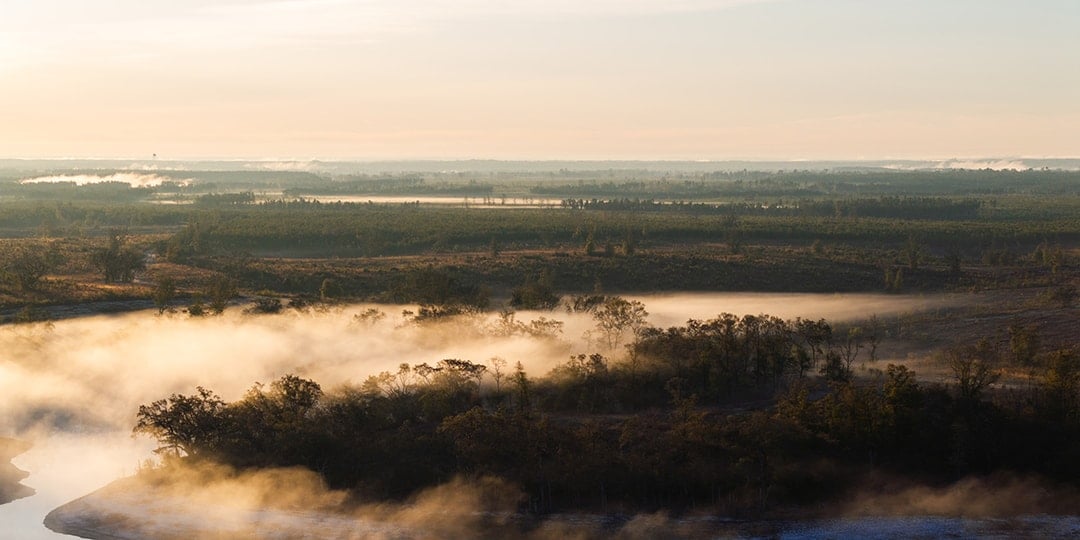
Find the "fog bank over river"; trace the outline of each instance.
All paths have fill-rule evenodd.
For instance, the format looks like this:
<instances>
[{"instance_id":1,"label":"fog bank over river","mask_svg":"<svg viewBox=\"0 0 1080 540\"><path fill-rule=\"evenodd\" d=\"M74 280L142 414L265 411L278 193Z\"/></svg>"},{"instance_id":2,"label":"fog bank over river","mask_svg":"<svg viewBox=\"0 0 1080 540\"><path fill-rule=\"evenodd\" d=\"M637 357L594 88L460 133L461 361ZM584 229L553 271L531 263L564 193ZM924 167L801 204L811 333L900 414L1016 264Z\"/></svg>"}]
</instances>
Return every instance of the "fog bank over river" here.
<instances>
[{"instance_id":1,"label":"fog bank over river","mask_svg":"<svg viewBox=\"0 0 1080 540\"><path fill-rule=\"evenodd\" d=\"M498 336L482 329L496 323L497 315L490 314L458 322L419 325L405 321L400 312L407 307L354 305L319 312L246 315L236 308L219 317L191 318L181 314L158 316L155 311L85 317L41 324L0 326L0 435L29 441L34 446L13 460L15 466L30 473L23 483L38 493L0 507L0 521L12 537L26 539L55 537L40 525L47 511L133 473L152 455L153 441L130 436L138 406L175 393L191 394L197 385L212 389L228 401L238 399L256 382L267 383L289 373L316 380L328 391L341 384L361 384L369 375L396 368L401 363L434 363L450 357L482 363L496 356L523 364L530 376L541 376L573 354L595 352L598 348L581 337L594 323L587 315L572 315L562 311L517 313L515 319L526 323L541 316L565 322L561 338L552 340L520 336ZM651 324L658 326L682 325L688 318L708 319L723 312L844 320L940 308L957 302L949 296L928 298L881 295L749 294L683 294L630 297L645 303ZM384 311L387 317L374 323L358 321L354 316L371 307Z\"/></svg>"}]
</instances>

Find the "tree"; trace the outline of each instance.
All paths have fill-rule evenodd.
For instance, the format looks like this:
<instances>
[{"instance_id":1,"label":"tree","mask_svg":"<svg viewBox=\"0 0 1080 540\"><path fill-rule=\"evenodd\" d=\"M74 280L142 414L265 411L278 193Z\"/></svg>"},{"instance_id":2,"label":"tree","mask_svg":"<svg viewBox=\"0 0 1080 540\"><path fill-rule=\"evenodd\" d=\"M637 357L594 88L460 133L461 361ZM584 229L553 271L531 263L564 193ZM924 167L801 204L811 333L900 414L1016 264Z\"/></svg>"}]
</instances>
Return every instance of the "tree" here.
<instances>
[{"instance_id":1,"label":"tree","mask_svg":"<svg viewBox=\"0 0 1080 540\"><path fill-rule=\"evenodd\" d=\"M593 294L591 295L578 295L574 296L567 302L566 309L568 313L594 313L610 298L601 294Z\"/></svg>"},{"instance_id":2,"label":"tree","mask_svg":"<svg viewBox=\"0 0 1080 540\"><path fill-rule=\"evenodd\" d=\"M535 310L549 310L554 308L560 303L560 297L555 294L553 283L550 272L545 271L540 274L539 279L528 278L524 284L513 289L510 304L513 308Z\"/></svg>"},{"instance_id":3,"label":"tree","mask_svg":"<svg viewBox=\"0 0 1080 540\"><path fill-rule=\"evenodd\" d=\"M480 386L484 375L488 367L482 364L477 364L466 360L454 359L444 359L439 362L439 367L445 372L449 372L466 379L473 379L476 384L477 394L479 395Z\"/></svg>"},{"instance_id":4,"label":"tree","mask_svg":"<svg viewBox=\"0 0 1080 540\"><path fill-rule=\"evenodd\" d=\"M644 304L639 301L629 301L619 297L608 297L600 307L593 312L593 317L596 322L596 328L601 334L608 349L615 349L620 343L625 332L630 329L636 334L645 326L648 313L645 309Z\"/></svg>"},{"instance_id":5,"label":"tree","mask_svg":"<svg viewBox=\"0 0 1080 540\"><path fill-rule=\"evenodd\" d=\"M851 327L848 331L845 341L841 343L839 347L843 360L848 371L851 371L851 367L863 346L862 344L863 336L863 329L860 327Z\"/></svg>"},{"instance_id":6,"label":"tree","mask_svg":"<svg viewBox=\"0 0 1080 540\"><path fill-rule=\"evenodd\" d=\"M962 275L962 256L958 247L952 247L946 254L945 259L949 268L949 272L952 277L957 278Z\"/></svg>"},{"instance_id":7,"label":"tree","mask_svg":"<svg viewBox=\"0 0 1080 540\"><path fill-rule=\"evenodd\" d=\"M917 401L920 397L920 388L917 382L916 373L903 365L889 364L886 369L887 377L883 385L882 391L887 405L894 408L903 406L913 410L917 405Z\"/></svg>"},{"instance_id":8,"label":"tree","mask_svg":"<svg viewBox=\"0 0 1080 540\"><path fill-rule=\"evenodd\" d=\"M32 290L36 288L42 278L56 267L61 261L61 257L54 247L44 250L39 247L20 246L15 251L5 262L2 270L5 277L23 290Z\"/></svg>"},{"instance_id":9,"label":"tree","mask_svg":"<svg viewBox=\"0 0 1080 540\"><path fill-rule=\"evenodd\" d=\"M227 406L226 423L222 430L223 445L221 451L231 463L261 466L289 466L298 465L312 467L320 452L318 435L319 431L317 416L322 410L319 406L323 397L321 387L316 382L291 375L286 375L270 384L268 388L261 384L255 384L241 400Z\"/></svg>"},{"instance_id":10,"label":"tree","mask_svg":"<svg viewBox=\"0 0 1080 540\"><path fill-rule=\"evenodd\" d=\"M590 231L587 237L584 245L584 249L587 256L594 256L596 253L596 242L593 233Z\"/></svg>"},{"instance_id":11,"label":"tree","mask_svg":"<svg viewBox=\"0 0 1080 540\"><path fill-rule=\"evenodd\" d=\"M365 391L374 394L381 394L391 398L401 398L412 394L415 390L417 377L428 378L431 374L439 372L442 368L433 368L425 363L418 365L416 370L407 363L400 363L396 373L385 371L369 376L362 385Z\"/></svg>"},{"instance_id":12,"label":"tree","mask_svg":"<svg viewBox=\"0 0 1080 540\"><path fill-rule=\"evenodd\" d=\"M238 292L235 281L223 276L212 281L209 285L206 291L206 296L209 300L209 307L212 313L221 315L227 306L229 301L236 296Z\"/></svg>"},{"instance_id":13,"label":"tree","mask_svg":"<svg viewBox=\"0 0 1080 540\"><path fill-rule=\"evenodd\" d=\"M562 334L564 324L562 321L540 317L529 322L526 332L533 337L551 339L555 339Z\"/></svg>"},{"instance_id":14,"label":"tree","mask_svg":"<svg viewBox=\"0 0 1080 540\"><path fill-rule=\"evenodd\" d=\"M276 314L281 312L284 307L280 299L275 297L260 297L255 299L254 303L243 311L246 314ZM290 302L289 307L297 310L306 309L306 304L303 300Z\"/></svg>"},{"instance_id":15,"label":"tree","mask_svg":"<svg viewBox=\"0 0 1080 540\"><path fill-rule=\"evenodd\" d=\"M1009 346L1012 353L1014 362L1019 365L1029 365L1033 364L1039 347L1039 339L1038 328L1033 325L1027 325L1013 324L1008 327L1009 339Z\"/></svg>"},{"instance_id":16,"label":"tree","mask_svg":"<svg viewBox=\"0 0 1080 540\"><path fill-rule=\"evenodd\" d=\"M289 374L271 383L271 395L281 406L285 410L302 414L315 406L323 395L320 385L313 381Z\"/></svg>"},{"instance_id":17,"label":"tree","mask_svg":"<svg viewBox=\"0 0 1080 540\"><path fill-rule=\"evenodd\" d=\"M833 339L833 332L831 326L823 319L816 321L798 318L794 321L794 328L796 334L810 352L808 362L799 366L802 373L816 366L820 360L824 357L826 349L831 348Z\"/></svg>"},{"instance_id":18,"label":"tree","mask_svg":"<svg viewBox=\"0 0 1080 540\"><path fill-rule=\"evenodd\" d=\"M192 317L201 317L207 315L207 310L201 293L196 293L192 295L192 300L187 309L188 314Z\"/></svg>"},{"instance_id":19,"label":"tree","mask_svg":"<svg viewBox=\"0 0 1080 540\"><path fill-rule=\"evenodd\" d=\"M1051 418L1060 421L1067 421L1074 422L1080 419L1080 355L1076 350L1061 349L1051 352L1048 356L1047 363L1048 367L1043 377L1042 388L1046 396L1046 402L1044 406Z\"/></svg>"},{"instance_id":20,"label":"tree","mask_svg":"<svg viewBox=\"0 0 1080 540\"><path fill-rule=\"evenodd\" d=\"M370 327L374 326L386 318L386 313L374 307L370 307L364 311L353 316L353 323Z\"/></svg>"},{"instance_id":21,"label":"tree","mask_svg":"<svg viewBox=\"0 0 1080 540\"><path fill-rule=\"evenodd\" d=\"M1051 302L1058 305L1062 308L1069 309L1075 305L1078 294L1076 286L1069 284L1064 284L1053 289L1045 294L1045 298Z\"/></svg>"},{"instance_id":22,"label":"tree","mask_svg":"<svg viewBox=\"0 0 1080 540\"><path fill-rule=\"evenodd\" d=\"M633 229L627 228L624 238L621 245L622 253L626 256L632 256L636 251L636 243L634 237Z\"/></svg>"},{"instance_id":23,"label":"tree","mask_svg":"<svg viewBox=\"0 0 1080 540\"><path fill-rule=\"evenodd\" d=\"M948 354L949 365L955 380L959 401L967 403L973 403L980 400L984 391L1000 378L1000 373L993 371L987 362L973 357L971 349L952 350Z\"/></svg>"},{"instance_id":24,"label":"tree","mask_svg":"<svg viewBox=\"0 0 1080 540\"><path fill-rule=\"evenodd\" d=\"M197 386L197 393L193 395L174 394L166 399L158 400L148 405L140 405L137 415L137 422L132 432L145 434L157 439L161 446L154 451L158 453L172 452L176 455L196 456L211 450L215 447L222 420L221 414L225 407L224 401L211 391Z\"/></svg>"},{"instance_id":25,"label":"tree","mask_svg":"<svg viewBox=\"0 0 1080 540\"><path fill-rule=\"evenodd\" d=\"M908 264L909 269L913 271L917 270L922 256L922 245L916 240L914 236L909 236L906 242L903 250L903 254Z\"/></svg>"},{"instance_id":26,"label":"tree","mask_svg":"<svg viewBox=\"0 0 1080 540\"><path fill-rule=\"evenodd\" d=\"M831 349L825 353L824 363L819 371L830 381L843 383L851 380L853 374L850 365L839 351Z\"/></svg>"},{"instance_id":27,"label":"tree","mask_svg":"<svg viewBox=\"0 0 1080 540\"><path fill-rule=\"evenodd\" d=\"M496 394L501 393L501 381L505 375L503 371L507 365L507 361L503 358L496 356L489 359L490 366L489 370L495 383L495 387Z\"/></svg>"},{"instance_id":28,"label":"tree","mask_svg":"<svg viewBox=\"0 0 1080 540\"><path fill-rule=\"evenodd\" d=\"M869 361L874 363L877 359L877 351L881 338L882 338L883 326L875 313L869 319L868 324L867 341L869 345Z\"/></svg>"},{"instance_id":29,"label":"tree","mask_svg":"<svg viewBox=\"0 0 1080 540\"><path fill-rule=\"evenodd\" d=\"M175 297L177 291L174 280L168 276L164 276L157 281L153 294L154 305L158 308L159 314L163 313L169 308L170 304Z\"/></svg>"},{"instance_id":30,"label":"tree","mask_svg":"<svg viewBox=\"0 0 1080 540\"><path fill-rule=\"evenodd\" d=\"M736 255L742 253L743 241L742 234L740 230L736 228L732 228L727 231L726 235L726 243L731 254Z\"/></svg>"},{"instance_id":31,"label":"tree","mask_svg":"<svg viewBox=\"0 0 1080 540\"><path fill-rule=\"evenodd\" d=\"M511 382L513 383L515 390L517 410L518 414L526 418L530 415L532 404L532 400L531 396L532 392L531 384L520 361L515 364L515 370L511 378Z\"/></svg>"},{"instance_id":32,"label":"tree","mask_svg":"<svg viewBox=\"0 0 1080 540\"><path fill-rule=\"evenodd\" d=\"M90 259L101 271L105 282L130 282L134 280L135 273L145 268L144 257L139 251L132 247L125 245L125 236L118 231L115 230L108 232L106 246L95 251Z\"/></svg>"},{"instance_id":33,"label":"tree","mask_svg":"<svg viewBox=\"0 0 1080 540\"><path fill-rule=\"evenodd\" d=\"M344 292L340 284L335 280L331 278L325 278L321 284L319 292L321 301L326 302L332 301L333 299L341 297Z\"/></svg>"},{"instance_id":34,"label":"tree","mask_svg":"<svg viewBox=\"0 0 1080 540\"><path fill-rule=\"evenodd\" d=\"M903 267L898 267L894 268L889 264L885 269L885 290L891 292L901 291L903 285Z\"/></svg>"}]
</instances>

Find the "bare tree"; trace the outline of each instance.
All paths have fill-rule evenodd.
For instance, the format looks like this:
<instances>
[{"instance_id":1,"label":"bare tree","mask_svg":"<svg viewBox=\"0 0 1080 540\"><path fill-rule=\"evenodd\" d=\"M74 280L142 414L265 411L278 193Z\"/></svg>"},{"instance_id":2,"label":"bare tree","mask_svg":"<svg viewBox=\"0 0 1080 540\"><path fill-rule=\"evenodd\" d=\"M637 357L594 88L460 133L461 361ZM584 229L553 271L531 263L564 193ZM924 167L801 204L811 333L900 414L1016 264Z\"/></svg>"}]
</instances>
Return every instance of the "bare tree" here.
<instances>
[{"instance_id":1,"label":"bare tree","mask_svg":"<svg viewBox=\"0 0 1080 540\"><path fill-rule=\"evenodd\" d=\"M630 330L636 335L646 326L648 314L643 303L636 301L629 301L617 296L607 298L601 306L593 312L593 317L596 322L596 330L602 335L604 342L610 351L617 348L626 332Z\"/></svg>"}]
</instances>

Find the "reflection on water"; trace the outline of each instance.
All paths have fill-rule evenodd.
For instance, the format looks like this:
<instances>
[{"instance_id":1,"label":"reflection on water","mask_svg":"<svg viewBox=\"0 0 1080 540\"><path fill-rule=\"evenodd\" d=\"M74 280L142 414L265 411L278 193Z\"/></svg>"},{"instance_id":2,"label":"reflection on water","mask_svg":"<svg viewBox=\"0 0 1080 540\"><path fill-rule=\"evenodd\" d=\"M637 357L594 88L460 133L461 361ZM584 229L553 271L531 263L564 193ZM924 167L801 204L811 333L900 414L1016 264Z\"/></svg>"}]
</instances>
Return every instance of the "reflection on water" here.
<instances>
[{"instance_id":1,"label":"reflection on water","mask_svg":"<svg viewBox=\"0 0 1080 540\"><path fill-rule=\"evenodd\" d=\"M42 526L42 520L47 513L58 506L84 495L118 478L133 474L142 460L149 456L153 446L149 441L132 439L127 431L117 431L110 433L89 434L67 433L55 433L36 440L33 448L15 459L16 466L29 472L29 477L23 482L35 488L36 494L0 507L0 521L9 535L1 538L35 539L42 538L71 538L51 532Z\"/></svg>"}]
</instances>

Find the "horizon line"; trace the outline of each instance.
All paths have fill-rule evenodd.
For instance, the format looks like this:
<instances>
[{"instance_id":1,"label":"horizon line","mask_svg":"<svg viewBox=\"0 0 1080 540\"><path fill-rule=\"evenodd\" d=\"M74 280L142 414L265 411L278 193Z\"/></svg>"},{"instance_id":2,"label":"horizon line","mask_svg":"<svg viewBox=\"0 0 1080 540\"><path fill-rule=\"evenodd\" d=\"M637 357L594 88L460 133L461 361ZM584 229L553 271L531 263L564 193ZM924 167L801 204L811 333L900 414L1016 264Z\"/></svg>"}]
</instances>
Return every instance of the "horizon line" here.
<instances>
[{"instance_id":1,"label":"horizon line","mask_svg":"<svg viewBox=\"0 0 1080 540\"><path fill-rule=\"evenodd\" d=\"M359 157L286 157L265 156L259 157L235 156L193 156L165 157L159 156L143 157L119 155L114 156L0 156L0 161L113 161L168 162L191 161L254 163L266 162L325 163L465 162L531 162L535 163L552 162L641 162L701 163L756 162L813 163L830 162L880 162L884 161L905 162L942 162L963 161L996 162L1012 160L1032 160L1055 161L1080 160L1080 156L1037 156L1031 155L1009 156L961 156L939 157L877 157L781 158L771 157L697 158L569 158L554 157L532 158L482 157L393 157L381 158Z\"/></svg>"}]
</instances>

